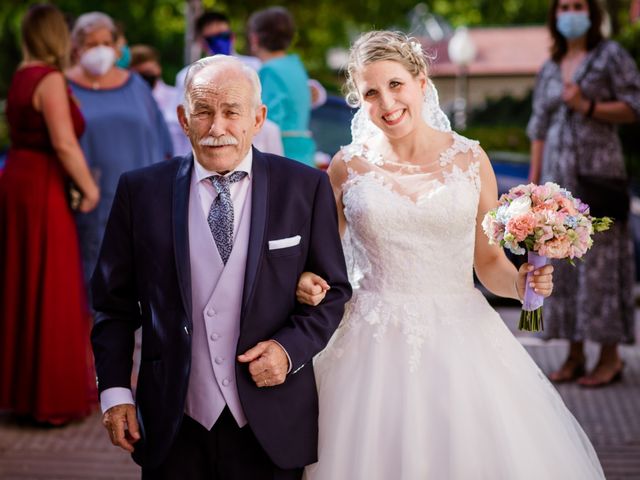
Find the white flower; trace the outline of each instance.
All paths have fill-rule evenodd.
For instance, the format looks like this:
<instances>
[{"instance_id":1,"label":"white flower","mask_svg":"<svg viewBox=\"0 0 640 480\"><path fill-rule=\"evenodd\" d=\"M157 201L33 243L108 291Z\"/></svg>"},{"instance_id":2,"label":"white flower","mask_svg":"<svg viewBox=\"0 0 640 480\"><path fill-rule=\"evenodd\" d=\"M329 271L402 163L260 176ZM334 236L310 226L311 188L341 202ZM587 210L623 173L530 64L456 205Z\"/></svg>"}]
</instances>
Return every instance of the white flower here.
<instances>
[{"instance_id":1,"label":"white flower","mask_svg":"<svg viewBox=\"0 0 640 480\"><path fill-rule=\"evenodd\" d=\"M527 196L522 196L512 201L509 205L505 213L505 216L510 219L526 213L531 210L531 198Z\"/></svg>"},{"instance_id":2,"label":"white flower","mask_svg":"<svg viewBox=\"0 0 640 480\"><path fill-rule=\"evenodd\" d=\"M505 242L504 246L514 254L517 255L522 255L526 253L526 250L522 247L519 246L517 242L513 241L514 242Z\"/></svg>"},{"instance_id":3,"label":"white flower","mask_svg":"<svg viewBox=\"0 0 640 480\"><path fill-rule=\"evenodd\" d=\"M496 217L497 221L505 225L507 224L510 218L507 211L508 210L508 206L509 205L505 204L499 206L496 211Z\"/></svg>"},{"instance_id":4,"label":"white flower","mask_svg":"<svg viewBox=\"0 0 640 480\"><path fill-rule=\"evenodd\" d=\"M492 223L496 222L495 217L495 213L494 216L490 215L494 212L487 212L487 213L483 219L482 223L482 227L485 234L486 234L490 231L490 227Z\"/></svg>"},{"instance_id":5,"label":"white flower","mask_svg":"<svg viewBox=\"0 0 640 480\"><path fill-rule=\"evenodd\" d=\"M411 41L410 44L412 49L416 55L422 55L423 53L422 47L421 44L414 40L415 41Z\"/></svg>"},{"instance_id":6,"label":"white flower","mask_svg":"<svg viewBox=\"0 0 640 480\"><path fill-rule=\"evenodd\" d=\"M557 193L561 192L562 188L558 184L551 182L546 182L545 185L548 189L551 197Z\"/></svg>"}]
</instances>

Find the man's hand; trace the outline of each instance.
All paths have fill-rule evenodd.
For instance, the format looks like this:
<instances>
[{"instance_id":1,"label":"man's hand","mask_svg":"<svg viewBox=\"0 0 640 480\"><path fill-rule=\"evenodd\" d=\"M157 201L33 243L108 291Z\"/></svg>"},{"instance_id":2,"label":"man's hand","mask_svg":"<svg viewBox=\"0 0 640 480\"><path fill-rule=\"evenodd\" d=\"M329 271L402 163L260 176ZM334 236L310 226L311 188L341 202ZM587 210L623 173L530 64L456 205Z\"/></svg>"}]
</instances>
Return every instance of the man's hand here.
<instances>
[{"instance_id":1,"label":"man's hand","mask_svg":"<svg viewBox=\"0 0 640 480\"><path fill-rule=\"evenodd\" d=\"M238 361L245 363L249 363L249 371L253 380L259 388L278 385L284 383L289 367L289 362L287 354L281 346L276 342L272 340L267 341L261 342L238 357Z\"/></svg>"},{"instance_id":2,"label":"man's hand","mask_svg":"<svg viewBox=\"0 0 640 480\"><path fill-rule=\"evenodd\" d=\"M140 439L139 427L136 416L136 409L134 405L130 404L121 404L109 408L103 415L102 422L108 432L110 440L114 446L118 446L131 453L135 450L133 444Z\"/></svg>"}]
</instances>

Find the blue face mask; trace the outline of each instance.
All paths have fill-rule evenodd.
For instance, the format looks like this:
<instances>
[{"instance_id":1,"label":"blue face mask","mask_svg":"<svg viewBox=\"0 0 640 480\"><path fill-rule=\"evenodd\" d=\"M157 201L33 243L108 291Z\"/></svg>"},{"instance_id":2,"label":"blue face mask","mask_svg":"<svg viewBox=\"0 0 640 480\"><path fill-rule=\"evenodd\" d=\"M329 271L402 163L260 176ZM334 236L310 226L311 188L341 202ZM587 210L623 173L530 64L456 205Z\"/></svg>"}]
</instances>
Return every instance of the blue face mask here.
<instances>
[{"instance_id":1,"label":"blue face mask","mask_svg":"<svg viewBox=\"0 0 640 480\"><path fill-rule=\"evenodd\" d=\"M129 48L126 44L121 47L121 51L120 52L121 54L119 59L115 63L118 67L126 69L129 67L131 59L131 53Z\"/></svg>"},{"instance_id":2,"label":"blue face mask","mask_svg":"<svg viewBox=\"0 0 640 480\"><path fill-rule=\"evenodd\" d=\"M229 55L231 54L232 33L229 31L210 36L204 38L210 50L212 55L218 54Z\"/></svg>"},{"instance_id":3,"label":"blue face mask","mask_svg":"<svg viewBox=\"0 0 640 480\"><path fill-rule=\"evenodd\" d=\"M567 40L571 40L579 38L586 34L591 25L590 19L587 12L566 12L557 16L556 25L557 29Z\"/></svg>"}]
</instances>

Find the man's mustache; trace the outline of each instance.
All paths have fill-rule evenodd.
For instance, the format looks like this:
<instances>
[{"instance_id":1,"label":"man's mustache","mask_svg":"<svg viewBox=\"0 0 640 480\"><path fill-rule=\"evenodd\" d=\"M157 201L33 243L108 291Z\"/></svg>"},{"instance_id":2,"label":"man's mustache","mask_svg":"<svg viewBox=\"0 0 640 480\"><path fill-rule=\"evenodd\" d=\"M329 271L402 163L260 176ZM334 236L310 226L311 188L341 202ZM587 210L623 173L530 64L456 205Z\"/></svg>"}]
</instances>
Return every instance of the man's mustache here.
<instances>
[{"instance_id":1,"label":"man's mustache","mask_svg":"<svg viewBox=\"0 0 640 480\"><path fill-rule=\"evenodd\" d=\"M228 135L217 137L208 136L199 140L198 144L201 146L208 146L215 147L231 145L237 145L238 141L235 137Z\"/></svg>"}]
</instances>

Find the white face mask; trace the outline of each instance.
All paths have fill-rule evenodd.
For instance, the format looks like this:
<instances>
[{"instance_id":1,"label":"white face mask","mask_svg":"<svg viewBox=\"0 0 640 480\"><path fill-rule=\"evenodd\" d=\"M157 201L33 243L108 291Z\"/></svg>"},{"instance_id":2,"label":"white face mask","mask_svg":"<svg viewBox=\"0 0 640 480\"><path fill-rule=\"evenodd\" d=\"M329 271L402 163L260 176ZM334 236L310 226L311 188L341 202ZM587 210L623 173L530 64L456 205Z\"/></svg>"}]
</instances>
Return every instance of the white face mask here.
<instances>
[{"instance_id":1,"label":"white face mask","mask_svg":"<svg viewBox=\"0 0 640 480\"><path fill-rule=\"evenodd\" d=\"M80 58L79 62L83 68L93 75L98 76L102 76L115 64L116 58L116 54L114 48L102 45L91 48L83 53Z\"/></svg>"}]
</instances>

